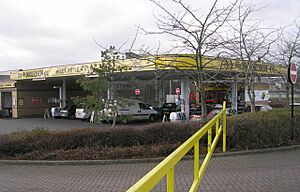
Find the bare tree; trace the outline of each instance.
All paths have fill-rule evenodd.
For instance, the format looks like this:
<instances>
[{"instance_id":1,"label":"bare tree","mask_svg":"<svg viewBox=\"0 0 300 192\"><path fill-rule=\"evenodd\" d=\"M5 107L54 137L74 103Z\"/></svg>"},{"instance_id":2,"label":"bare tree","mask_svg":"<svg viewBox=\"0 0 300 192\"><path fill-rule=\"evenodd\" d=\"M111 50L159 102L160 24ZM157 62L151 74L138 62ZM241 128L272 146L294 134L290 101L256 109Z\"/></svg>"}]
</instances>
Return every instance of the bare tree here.
<instances>
[{"instance_id":1,"label":"bare tree","mask_svg":"<svg viewBox=\"0 0 300 192\"><path fill-rule=\"evenodd\" d=\"M268 60L266 59L270 52L271 48L274 44L278 38L275 33L281 29L274 29L269 27L265 27L261 26L261 21L255 18L253 14L261 9L257 5L245 2L246 1L241 0L238 5L238 8L236 12L236 20L229 23L231 29L228 35L233 39L234 39L228 48L230 55L230 57L239 59L243 64L243 68L240 74L238 74L238 78L243 78L248 96L250 97L251 113L255 110L255 85L256 79L260 76L257 72L258 66L262 64L262 62Z\"/></svg>"},{"instance_id":2,"label":"bare tree","mask_svg":"<svg viewBox=\"0 0 300 192\"><path fill-rule=\"evenodd\" d=\"M90 111L95 111L95 115L97 120L102 119L107 117L104 116L110 115L109 120L112 116L112 128L115 126L117 118L117 105L121 106L131 103L117 94L116 86L117 74L129 70L130 66L124 63L126 52L131 52L137 39L138 35L138 28L128 49L123 48L128 44L129 39L124 42L119 48L112 46L107 47L102 45L93 39L95 43L102 49L101 54L101 61L98 62L96 67L92 69L96 74L96 78L85 77L81 78L78 82L85 91L89 91L91 95L89 95L83 98L73 98L78 102L83 102ZM104 109L109 109L109 114L104 114ZM107 97L105 98L106 94L103 93L107 92ZM122 121L126 119L124 119L118 119Z\"/></svg>"},{"instance_id":3,"label":"bare tree","mask_svg":"<svg viewBox=\"0 0 300 192\"><path fill-rule=\"evenodd\" d=\"M205 102L206 98L205 89L205 80L215 79L216 75L212 75L207 72L209 64L222 55L223 46L227 43L222 36L224 32L225 24L231 19L231 15L236 7L238 0L234 1L225 7L219 8L218 5L218 0L214 0L208 11L201 10L197 10L191 5L187 4L181 0L169 0L164 4L155 0L149 0L154 4L162 11L162 14L156 17L158 31L148 31L144 29L142 30L148 34L154 34L167 35L173 38L172 41L175 44L168 53L173 53L174 55L163 56L161 59L168 63L167 67L175 69L188 69L183 72L190 77L193 81L197 83L197 90L200 94L201 108L203 116L207 117L207 111ZM170 8L170 5L175 6L180 11L175 11ZM215 56L210 59L205 59L206 54L207 55ZM178 56L178 54L186 53L185 54L186 59L182 59L183 54ZM181 67L177 67L179 62ZM156 57L159 61L160 58Z\"/></svg>"},{"instance_id":4,"label":"bare tree","mask_svg":"<svg viewBox=\"0 0 300 192\"><path fill-rule=\"evenodd\" d=\"M277 60L283 64L284 64L287 68L290 64L299 62L300 58L300 24L295 24L286 28L286 31L279 40L277 44L277 49L275 52L274 56L276 60ZM287 80L286 82L286 76L282 78L286 85L286 91L287 105L289 105L289 84Z\"/></svg>"}]
</instances>

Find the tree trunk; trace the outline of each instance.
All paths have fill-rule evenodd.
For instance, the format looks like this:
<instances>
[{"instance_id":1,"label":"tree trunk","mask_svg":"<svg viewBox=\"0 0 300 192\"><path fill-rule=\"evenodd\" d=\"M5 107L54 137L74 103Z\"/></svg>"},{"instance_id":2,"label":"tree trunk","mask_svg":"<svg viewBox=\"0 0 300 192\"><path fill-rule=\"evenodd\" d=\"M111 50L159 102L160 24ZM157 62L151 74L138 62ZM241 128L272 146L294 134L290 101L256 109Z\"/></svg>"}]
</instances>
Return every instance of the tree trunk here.
<instances>
[{"instance_id":1,"label":"tree trunk","mask_svg":"<svg viewBox=\"0 0 300 192\"><path fill-rule=\"evenodd\" d=\"M288 82L286 84L286 103L288 107L290 104L290 99L289 94L290 96L289 91L290 87L289 89L290 86Z\"/></svg>"},{"instance_id":2,"label":"tree trunk","mask_svg":"<svg viewBox=\"0 0 300 192\"><path fill-rule=\"evenodd\" d=\"M252 96L251 101L251 112L255 112L255 93L254 88L251 92Z\"/></svg>"},{"instance_id":3,"label":"tree trunk","mask_svg":"<svg viewBox=\"0 0 300 192\"><path fill-rule=\"evenodd\" d=\"M200 97L201 106L201 110L203 118L206 120L207 114L206 100L205 95L205 87L203 82L201 82L201 78L200 78L198 83L199 85L199 91L201 98Z\"/></svg>"},{"instance_id":4,"label":"tree trunk","mask_svg":"<svg viewBox=\"0 0 300 192\"><path fill-rule=\"evenodd\" d=\"M255 112L255 92L253 87L252 86L248 86L247 91L248 97L249 95L250 102L251 112Z\"/></svg>"},{"instance_id":5,"label":"tree trunk","mask_svg":"<svg viewBox=\"0 0 300 192\"><path fill-rule=\"evenodd\" d=\"M113 120L111 128L114 128L116 124L116 117L117 117L116 113L114 113Z\"/></svg>"}]
</instances>

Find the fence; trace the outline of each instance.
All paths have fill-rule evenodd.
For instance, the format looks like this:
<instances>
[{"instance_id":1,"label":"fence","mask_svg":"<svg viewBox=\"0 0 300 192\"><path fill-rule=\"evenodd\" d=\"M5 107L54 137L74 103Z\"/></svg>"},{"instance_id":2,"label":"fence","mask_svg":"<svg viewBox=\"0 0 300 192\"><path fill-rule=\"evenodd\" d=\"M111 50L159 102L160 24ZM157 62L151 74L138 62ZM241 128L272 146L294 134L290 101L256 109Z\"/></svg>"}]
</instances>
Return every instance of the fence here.
<instances>
[{"instance_id":1,"label":"fence","mask_svg":"<svg viewBox=\"0 0 300 192\"><path fill-rule=\"evenodd\" d=\"M161 162L130 188L126 192L143 192L152 190L166 175L166 187L168 192L174 192L174 169L177 163L193 148L194 150L194 179L189 191L192 192L197 191L199 184L201 181L208 164L211 158L213 152L217 144L219 138L223 131L223 152L226 152L226 102L223 103L223 109L211 120L192 136ZM199 170L199 158L200 154L199 149L199 141L207 132L208 138L207 153ZM216 130L215 135L212 142L212 130L214 126ZM224 120L223 121L221 126L220 120Z\"/></svg>"}]
</instances>

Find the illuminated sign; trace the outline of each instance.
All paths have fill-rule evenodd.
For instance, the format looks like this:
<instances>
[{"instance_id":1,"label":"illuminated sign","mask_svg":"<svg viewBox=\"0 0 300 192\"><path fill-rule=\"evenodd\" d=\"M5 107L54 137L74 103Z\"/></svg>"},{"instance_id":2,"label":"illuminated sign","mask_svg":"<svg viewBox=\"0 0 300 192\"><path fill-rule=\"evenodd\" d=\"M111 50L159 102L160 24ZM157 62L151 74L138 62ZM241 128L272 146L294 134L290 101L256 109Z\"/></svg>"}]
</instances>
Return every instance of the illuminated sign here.
<instances>
[{"instance_id":1,"label":"illuminated sign","mask_svg":"<svg viewBox=\"0 0 300 192\"><path fill-rule=\"evenodd\" d=\"M115 64L120 67L126 69L122 71L142 71L165 70L196 70L197 66L195 58L193 55L180 55L178 56L164 56L144 58L140 60L138 59L131 59L121 60ZM94 62L92 63L88 63L72 65L68 65L35 69L21 71L15 72L11 74L11 79L15 80L34 79L60 77L70 76L87 75L91 75L95 74L93 70L100 67L104 63L98 62ZM225 71L240 72L245 71L248 65L247 61L232 59L205 57L202 62L203 68L206 71ZM255 72L260 74L271 75L285 75L287 69L283 66L260 62L256 62L253 66Z\"/></svg>"},{"instance_id":2,"label":"illuminated sign","mask_svg":"<svg viewBox=\"0 0 300 192\"><path fill-rule=\"evenodd\" d=\"M99 63L90 63L86 64L68 65L54 67L35 69L20 71L11 74L11 79L17 80L30 79L38 79L54 77L74 76L81 75L91 74L93 73L93 69L98 67Z\"/></svg>"}]
</instances>

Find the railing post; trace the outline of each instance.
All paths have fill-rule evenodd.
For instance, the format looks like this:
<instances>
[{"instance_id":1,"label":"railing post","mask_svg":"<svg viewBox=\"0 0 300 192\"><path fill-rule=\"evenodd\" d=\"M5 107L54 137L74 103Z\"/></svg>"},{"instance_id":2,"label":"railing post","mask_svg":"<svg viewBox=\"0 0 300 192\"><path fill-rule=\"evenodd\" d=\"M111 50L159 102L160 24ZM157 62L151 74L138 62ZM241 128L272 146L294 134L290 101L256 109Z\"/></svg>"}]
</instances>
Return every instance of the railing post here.
<instances>
[{"instance_id":1,"label":"railing post","mask_svg":"<svg viewBox=\"0 0 300 192\"><path fill-rule=\"evenodd\" d=\"M199 149L199 141L195 143L194 148L194 180L198 180L199 176L199 158L200 154Z\"/></svg>"},{"instance_id":2,"label":"railing post","mask_svg":"<svg viewBox=\"0 0 300 192\"><path fill-rule=\"evenodd\" d=\"M215 127L216 125L216 131L215 135L217 135L219 128L219 119L217 119L216 123Z\"/></svg>"},{"instance_id":3,"label":"railing post","mask_svg":"<svg viewBox=\"0 0 300 192\"><path fill-rule=\"evenodd\" d=\"M223 115L223 151L225 154L226 150L226 103L224 100L223 107L224 112Z\"/></svg>"},{"instance_id":4,"label":"railing post","mask_svg":"<svg viewBox=\"0 0 300 192\"><path fill-rule=\"evenodd\" d=\"M174 192L174 167L172 167L169 171L167 175L167 192Z\"/></svg>"},{"instance_id":5,"label":"railing post","mask_svg":"<svg viewBox=\"0 0 300 192\"><path fill-rule=\"evenodd\" d=\"M176 164L194 147L194 180L191 186L189 191L193 192L198 190L198 186L202 179L205 171L212 156L212 152L216 147L221 136L221 132L223 131L223 152L226 152L226 104L224 101L222 112L215 117L209 122L205 125L171 154L164 160L147 174L128 190L128 192L143 191L150 191L160 181L164 178L166 179L166 187L168 192L174 192L175 188L174 176L175 168ZM207 153L201 165L199 161L200 159L200 144L199 139L205 137L206 133L208 134ZM214 125L216 130L216 135L213 141L212 140L213 137L212 132ZM221 124L223 119L223 124Z\"/></svg>"},{"instance_id":6,"label":"railing post","mask_svg":"<svg viewBox=\"0 0 300 192\"><path fill-rule=\"evenodd\" d=\"M212 135L212 127L210 127L208 131L208 151L207 149L208 153L211 153L211 149Z\"/></svg>"}]
</instances>

